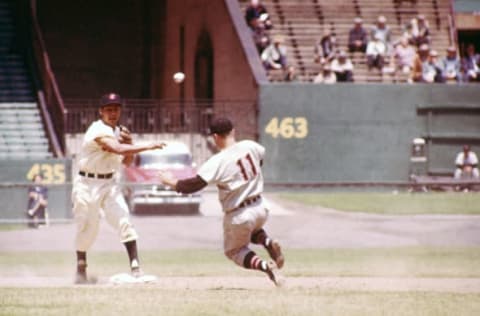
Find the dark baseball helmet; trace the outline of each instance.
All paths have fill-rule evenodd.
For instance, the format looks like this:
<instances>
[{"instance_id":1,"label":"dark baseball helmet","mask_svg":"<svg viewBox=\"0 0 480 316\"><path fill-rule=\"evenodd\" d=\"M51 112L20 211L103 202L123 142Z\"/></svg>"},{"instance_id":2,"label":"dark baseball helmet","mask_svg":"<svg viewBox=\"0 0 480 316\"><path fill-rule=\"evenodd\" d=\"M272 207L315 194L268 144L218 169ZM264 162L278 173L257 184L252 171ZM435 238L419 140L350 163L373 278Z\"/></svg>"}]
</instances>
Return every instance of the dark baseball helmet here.
<instances>
[{"instance_id":1,"label":"dark baseball helmet","mask_svg":"<svg viewBox=\"0 0 480 316\"><path fill-rule=\"evenodd\" d=\"M106 106L107 105L111 105L113 104L123 106L124 104L123 99L116 93L107 93L102 96L100 102L100 107Z\"/></svg>"}]
</instances>

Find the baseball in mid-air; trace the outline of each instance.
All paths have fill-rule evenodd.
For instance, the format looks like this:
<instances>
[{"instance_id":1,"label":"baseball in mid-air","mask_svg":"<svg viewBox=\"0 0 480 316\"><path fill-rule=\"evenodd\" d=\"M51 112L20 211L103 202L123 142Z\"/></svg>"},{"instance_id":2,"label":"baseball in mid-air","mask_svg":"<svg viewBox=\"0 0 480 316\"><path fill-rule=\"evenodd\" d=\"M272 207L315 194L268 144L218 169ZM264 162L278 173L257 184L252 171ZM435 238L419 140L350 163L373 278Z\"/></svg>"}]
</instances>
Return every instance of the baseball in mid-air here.
<instances>
[{"instance_id":1,"label":"baseball in mid-air","mask_svg":"<svg viewBox=\"0 0 480 316\"><path fill-rule=\"evenodd\" d=\"M185 74L182 72L177 72L173 75L173 79L175 83L179 84L183 82L185 78Z\"/></svg>"}]
</instances>

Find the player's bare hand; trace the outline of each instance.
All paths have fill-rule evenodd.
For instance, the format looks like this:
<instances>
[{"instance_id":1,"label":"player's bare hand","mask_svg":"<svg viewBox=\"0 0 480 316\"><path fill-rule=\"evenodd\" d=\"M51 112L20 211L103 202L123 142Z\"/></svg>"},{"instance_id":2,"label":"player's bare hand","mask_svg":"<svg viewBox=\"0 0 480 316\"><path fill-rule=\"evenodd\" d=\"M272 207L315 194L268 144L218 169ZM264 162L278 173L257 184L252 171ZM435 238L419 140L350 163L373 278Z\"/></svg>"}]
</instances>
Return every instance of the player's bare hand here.
<instances>
[{"instance_id":1,"label":"player's bare hand","mask_svg":"<svg viewBox=\"0 0 480 316\"><path fill-rule=\"evenodd\" d=\"M165 185L172 186L173 188L176 184L177 180L171 172L167 171L159 171L158 173L158 177L159 181Z\"/></svg>"},{"instance_id":2,"label":"player's bare hand","mask_svg":"<svg viewBox=\"0 0 480 316\"><path fill-rule=\"evenodd\" d=\"M151 144L150 145L150 149L154 150L155 149L163 149L166 145L165 143L161 142L155 142Z\"/></svg>"}]
</instances>

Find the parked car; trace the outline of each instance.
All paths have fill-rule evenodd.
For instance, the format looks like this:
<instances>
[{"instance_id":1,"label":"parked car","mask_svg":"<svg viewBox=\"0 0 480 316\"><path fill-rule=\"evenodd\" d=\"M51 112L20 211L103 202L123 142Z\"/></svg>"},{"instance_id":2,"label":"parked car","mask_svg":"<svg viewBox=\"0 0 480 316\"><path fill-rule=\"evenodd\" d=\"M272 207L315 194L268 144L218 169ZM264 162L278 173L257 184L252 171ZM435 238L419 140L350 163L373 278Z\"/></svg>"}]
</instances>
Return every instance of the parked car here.
<instances>
[{"instance_id":1,"label":"parked car","mask_svg":"<svg viewBox=\"0 0 480 316\"><path fill-rule=\"evenodd\" d=\"M126 182L125 191L124 189L126 199L130 206L131 212L137 214L152 214L183 215L198 214L201 201L201 193L187 194L181 194L162 184L157 180L157 175L159 170L169 171L174 174L177 178L182 179L188 178L196 175L195 165L192 159L192 155L187 145L181 142L175 141L166 142L167 146L161 149L146 151L136 155L133 164L125 169L124 177Z\"/></svg>"}]
</instances>

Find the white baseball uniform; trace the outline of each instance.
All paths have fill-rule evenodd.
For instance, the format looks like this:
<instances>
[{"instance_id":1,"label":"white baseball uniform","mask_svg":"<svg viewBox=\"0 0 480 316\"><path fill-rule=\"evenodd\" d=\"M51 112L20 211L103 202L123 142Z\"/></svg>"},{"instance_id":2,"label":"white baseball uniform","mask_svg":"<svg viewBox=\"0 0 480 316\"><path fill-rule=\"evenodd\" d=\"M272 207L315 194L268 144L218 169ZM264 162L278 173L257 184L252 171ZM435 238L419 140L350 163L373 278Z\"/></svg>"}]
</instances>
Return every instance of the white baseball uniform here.
<instances>
[{"instance_id":1,"label":"white baseball uniform","mask_svg":"<svg viewBox=\"0 0 480 316\"><path fill-rule=\"evenodd\" d=\"M77 174L74 180L72 192L73 211L77 225L76 246L77 251L87 251L95 241L99 228L99 222L102 215L102 211L108 223L118 231L121 242L136 240L138 236L129 219L129 210L122 193L116 182L116 175L120 170L124 156L104 151L94 139L101 137L110 137L118 139L120 132L118 126L114 129L99 119L92 123L85 134L78 160L78 168L84 175Z\"/></svg>"},{"instance_id":2,"label":"white baseball uniform","mask_svg":"<svg viewBox=\"0 0 480 316\"><path fill-rule=\"evenodd\" d=\"M458 153L456 158L455 161L455 165L458 166L463 166L467 165L472 166L472 176L475 178L479 178L479 170L477 166L478 164L478 159L477 155L473 152L469 151L467 156L465 158L465 154L462 150L462 152ZM455 179L459 179L461 178L463 173L463 169L457 167L455 171L454 176Z\"/></svg>"},{"instance_id":3,"label":"white baseball uniform","mask_svg":"<svg viewBox=\"0 0 480 316\"><path fill-rule=\"evenodd\" d=\"M268 217L268 211L264 205L260 195L263 191L263 175L261 169L261 165L265 152L265 148L256 142L248 140L243 140L228 147L213 156L200 167L197 174L207 183L217 185L219 192L219 199L225 213L223 225L224 229L224 249L225 255L234 261L237 265L243 266L245 256L250 251L248 247L252 234L263 227Z\"/></svg>"}]
</instances>

